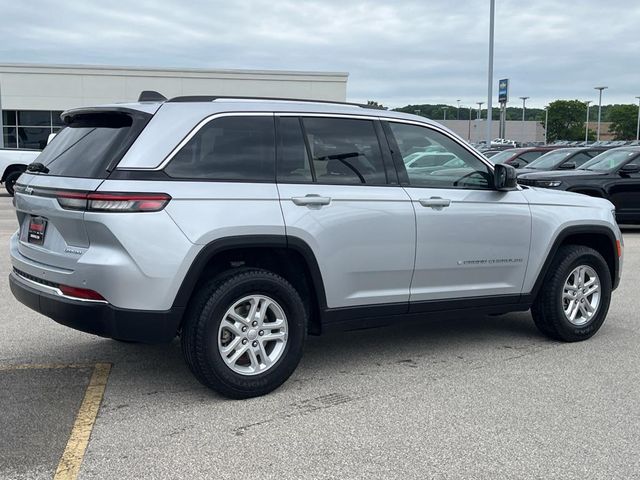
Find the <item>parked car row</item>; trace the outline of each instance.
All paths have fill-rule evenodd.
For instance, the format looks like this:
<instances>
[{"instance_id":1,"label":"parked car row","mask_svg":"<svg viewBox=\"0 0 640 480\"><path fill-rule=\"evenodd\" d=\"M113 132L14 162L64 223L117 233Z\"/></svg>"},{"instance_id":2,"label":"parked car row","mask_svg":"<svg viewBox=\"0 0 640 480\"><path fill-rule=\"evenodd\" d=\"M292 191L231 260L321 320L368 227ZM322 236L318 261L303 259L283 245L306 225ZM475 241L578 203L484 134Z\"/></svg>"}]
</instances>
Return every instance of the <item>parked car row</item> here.
<instances>
[{"instance_id":1,"label":"parked car row","mask_svg":"<svg viewBox=\"0 0 640 480\"><path fill-rule=\"evenodd\" d=\"M559 149L544 155L524 169L518 170L518 184L526 186L541 187L580 193L609 200L615 207L616 220L620 223L640 223L640 146L625 146L606 150L594 155L599 149ZM589 156L593 157L587 161L582 161Z\"/></svg>"}]
</instances>

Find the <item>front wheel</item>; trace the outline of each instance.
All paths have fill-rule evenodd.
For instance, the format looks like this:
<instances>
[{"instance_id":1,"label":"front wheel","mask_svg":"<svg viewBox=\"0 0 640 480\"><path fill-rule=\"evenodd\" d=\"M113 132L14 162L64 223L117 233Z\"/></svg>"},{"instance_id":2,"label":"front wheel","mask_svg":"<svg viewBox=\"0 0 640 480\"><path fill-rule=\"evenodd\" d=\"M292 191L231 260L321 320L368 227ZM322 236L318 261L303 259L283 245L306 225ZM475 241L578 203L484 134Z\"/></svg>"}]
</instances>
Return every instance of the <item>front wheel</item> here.
<instances>
[{"instance_id":1,"label":"front wheel","mask_svg":"<svg viewBox=\"0 0 640 480\"><path fill-rule=\"evenodd\" d=\"M588 339L596 333L602 325L608 312L612 291L610 271L603 257L595 250L586 246L568 245L560 248L550 266L541 291L532 307L532 315L536 325L542 333L554 339L570 342Z\"/></svg>"},{"instance_id":2,"label":"front wheel","mask_svg":"<svg viewBox=\"0 0 640 480\"><path fill-rule=\"evenodd\" d=\"M188 309L183 327L181 338L183 353L188 366L200 382L225 396L233 398L247 398L265 394L275 389L285 382L295 369L301 357L306 336L306 311L298 292L283 278L271 272L255 269L244 269L237 272L231 272L210 281L199 290Z\"/></svg>"}]
</instances>

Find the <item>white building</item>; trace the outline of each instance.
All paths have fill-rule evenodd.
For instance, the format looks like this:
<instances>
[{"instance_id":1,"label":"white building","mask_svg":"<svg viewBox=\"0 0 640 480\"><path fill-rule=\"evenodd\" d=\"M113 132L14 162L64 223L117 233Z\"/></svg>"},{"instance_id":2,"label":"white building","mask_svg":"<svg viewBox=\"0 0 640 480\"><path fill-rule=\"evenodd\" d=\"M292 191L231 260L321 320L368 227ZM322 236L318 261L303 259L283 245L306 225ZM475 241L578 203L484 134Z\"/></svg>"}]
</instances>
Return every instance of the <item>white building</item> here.
<instances>
[{"instance_id":1,"label":"white building","mask_svg":"<svg viewBox=\"0 0 640 480\"><path fill-rule=\"evenodd\" d=\"M0 64L0 105L2 112L1 125L5 148L43 148L49 134L58 131L62 125L59 118L60 113L67 109L109 103L135 101L142 90L156 90L168 98L185 95L201 95L281 97L338 101L345 101L348 74L339 72L311 72L289 71L134 68L130 67L10 64Z\"/></svg>"}]
</instances>

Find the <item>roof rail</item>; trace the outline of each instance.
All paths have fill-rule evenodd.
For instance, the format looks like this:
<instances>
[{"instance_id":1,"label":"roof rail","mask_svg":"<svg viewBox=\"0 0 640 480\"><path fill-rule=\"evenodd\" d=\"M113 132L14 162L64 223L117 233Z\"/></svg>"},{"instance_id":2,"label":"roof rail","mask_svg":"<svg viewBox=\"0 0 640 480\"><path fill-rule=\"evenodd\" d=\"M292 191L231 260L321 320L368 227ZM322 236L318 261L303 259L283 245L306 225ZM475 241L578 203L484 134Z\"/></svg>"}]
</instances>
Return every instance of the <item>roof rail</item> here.
<instances>
[{"instance_id":1,"label":"roof rail","mask_svg":"<svg viewBox=\"0 0 640 480\"><path fill-rule=\"evenodd\" d=\"M142 91L139 96L138 102L162 102L168 99L157 91Z\"/></svg>"},{"instance_id":2,"label":"roof rail","mask_svg":"<svg viewBox=\"0 0 640 480\"><path fill-rule=\"evenodd\" d=\"M346 102L323 100L304 99L281 97L265 97L243 96L179 96L167 100L167 102L172 103L201 102L212 102L218 100L248 100L271 101L282 101L306 103L312 103L340 105L350 106L362 108L377 109L383 109L385 108L373 105L362 104L350 102Z\"/></svg>"}]
</instances>

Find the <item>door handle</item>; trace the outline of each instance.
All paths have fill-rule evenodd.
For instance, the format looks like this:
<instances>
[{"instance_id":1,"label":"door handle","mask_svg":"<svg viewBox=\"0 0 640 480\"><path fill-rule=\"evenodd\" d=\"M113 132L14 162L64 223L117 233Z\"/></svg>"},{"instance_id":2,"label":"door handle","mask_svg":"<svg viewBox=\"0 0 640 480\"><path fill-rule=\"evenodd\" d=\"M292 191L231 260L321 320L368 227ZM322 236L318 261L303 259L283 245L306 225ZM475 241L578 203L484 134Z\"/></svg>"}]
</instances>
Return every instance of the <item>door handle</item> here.
<instances>
[{"instance_id":1,"label":"door handle","mask_svg":"<svg viewBox=\"0 0 640 480\"><path fill-rule=\"evenodd\" d=\"M313 194L309 194L303 197L292 197L291 200L295 205L302 206L320 206L329 205L331 201L331 197L326 197Z\"/></svg>"},{"instance_id":2,"label":"door handle","mask_svg":"<svg viewBox=\"0 0 640 480\"><path fill-rule=\"evenodd\" d=\"M450 206L451 202L451 199L446 199L439 197L431 197L427 198L419 199L419 203L423 206L432 208L435 210L441 210L442 208Z\"/></svg>"}]
</instances>

